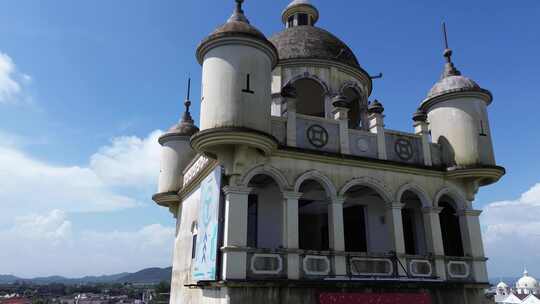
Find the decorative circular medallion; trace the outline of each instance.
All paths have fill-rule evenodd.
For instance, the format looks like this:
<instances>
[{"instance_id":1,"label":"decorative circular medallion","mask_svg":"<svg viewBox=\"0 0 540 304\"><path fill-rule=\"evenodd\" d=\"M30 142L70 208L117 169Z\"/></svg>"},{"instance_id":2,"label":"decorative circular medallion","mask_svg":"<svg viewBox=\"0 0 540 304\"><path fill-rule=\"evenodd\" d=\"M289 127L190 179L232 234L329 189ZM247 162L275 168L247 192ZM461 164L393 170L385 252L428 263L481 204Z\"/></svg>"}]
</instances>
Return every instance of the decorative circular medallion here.
<instances>
[{"instance_id":1,"label":"decorative circular medallion","mask_svg":"<svg viewBox=\"0 0 540 304\"><path fill-rule=\"evenodd\" d=\"M319 125L315 124L309 127L306 132L307 137L312 146L319 148L322 148L327 145L329 138L329 136L327 130L323 127Z\"/></svg>"},{"instance_id":2,"label":"decorative circular medallion","mask_svg":"<svg viewBox=\"0 0 540 304\"><path fill-rule=\"evenodd\" d=\"M369 144L367 140L363 138L361 138L357 140L357 145L358 149L362 152L367 152L369 149Z\"/></svg>"},{"instance_id":3,"label":"decorative circular medallion","mask_svg":"<svg viewBox=\"0 0 540 304\"><path fill-rule=\"evenodd\" d=\"M414 155L414 151L411 142L407 139L401 138L396 140L394 148L395 148L395 151L400 159L406 161L412 159Z\"/></svg>"}]
</instances>

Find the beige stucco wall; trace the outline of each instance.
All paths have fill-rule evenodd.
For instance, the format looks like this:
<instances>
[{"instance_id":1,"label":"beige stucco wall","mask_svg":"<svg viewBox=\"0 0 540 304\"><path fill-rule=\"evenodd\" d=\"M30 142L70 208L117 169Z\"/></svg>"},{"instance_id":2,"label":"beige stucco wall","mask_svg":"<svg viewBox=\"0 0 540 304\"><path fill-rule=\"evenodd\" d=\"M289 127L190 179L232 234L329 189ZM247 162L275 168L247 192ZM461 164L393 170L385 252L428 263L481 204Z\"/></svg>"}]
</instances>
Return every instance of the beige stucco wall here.
<instances>
[{"instance_id":1,"label":"beige stucco wall","mask_svg":"<svg viewBox=\"0 0 540 304\"><path fill-rule=\"evenodd\" d=\"M224 127L244 127L270 133L271 87L271 59L266 52L252 46L240 44L233 45L229 44L216 47L207 52L204 58L202 73L201 129L202 130ZM250 88L255 94L243 92L247 85L247 74L250 74Z\"/></svg>"},{"instance_id":2,"label":"beige stucco wall","mask_svg":"<svg viewBox=\"0 0 540 304\"><path fill-rule=\"evenodd\" d=\"M487 112L486 102L478 98L467 97L463 97L437 103L428 111L428 120L433 142L438 143L442 145L444 157L452 163L454 162L459 167L465 167L479 165L495 165L495 161ZM486 136L479 136L482 132Z\"/></svg>"}]
</instances>

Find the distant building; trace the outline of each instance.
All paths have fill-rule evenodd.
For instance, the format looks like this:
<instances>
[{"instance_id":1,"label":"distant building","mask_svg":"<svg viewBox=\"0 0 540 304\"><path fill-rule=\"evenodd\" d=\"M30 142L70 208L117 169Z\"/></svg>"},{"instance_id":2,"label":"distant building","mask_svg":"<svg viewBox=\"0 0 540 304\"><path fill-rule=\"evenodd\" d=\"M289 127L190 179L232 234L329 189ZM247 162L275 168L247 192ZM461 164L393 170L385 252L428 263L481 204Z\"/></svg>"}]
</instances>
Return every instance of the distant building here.
<instances>
[{"instance_id":1,"label":"distant building","mask_svg":"<svg viewBox=\"0 0 540 304\"><path fill-rule=\"evenodd\" d=\"M478 188L497 182L506 172L495 161L487 108L492 102L492 94L459 72L452 60L452 52L446 44L443 73L412 115L413 133L385 128L384 106L371 97L374 77L365 71L352 50L333 34L317 26L320 11L307 0L293 0L282 13L283 30L269 39L249 22L242 8L243 0L236 0L237 6L229 20L203 40L197 50L197 58L202 66L201 129L197 128L189 112L189 96L183 118L159 139L162 151L158 193L153 198L156 203L170 209L177 221L170 304L199 303L215 304L266 303L338 304L347 303L439 304L479 304L484 299L483 290L489 286L479 218L481 211L472 207ZM364 28L345 28L361 38ZM401 56L398 45L394 56Z\"/></svg>"},{"instance_id":2,"label":"distant building","mask_svg":"<svg viewBox=\"0 0 540 304\"><path fill-rule=\"evenodd\" d=\"M0 304L30 304L33 302L29 299L24 297L16 296L14 297L12 297L0 298Z\"/></svg>"},{"instance_id":3,"label":"distant building","mask_svg":"<svg viewBox=\"0 0 540 304\"><path fill-rule=\"evenodd\" d=\"M530 276L527 270L525 270L522 277L516 282L514 287L510 287L507 283L501 281L496 287L495 302L499 304L517 304L521 303L532 304L540 304L540 287L537 281L534 277Z\"/></svg>"}]
</instances>

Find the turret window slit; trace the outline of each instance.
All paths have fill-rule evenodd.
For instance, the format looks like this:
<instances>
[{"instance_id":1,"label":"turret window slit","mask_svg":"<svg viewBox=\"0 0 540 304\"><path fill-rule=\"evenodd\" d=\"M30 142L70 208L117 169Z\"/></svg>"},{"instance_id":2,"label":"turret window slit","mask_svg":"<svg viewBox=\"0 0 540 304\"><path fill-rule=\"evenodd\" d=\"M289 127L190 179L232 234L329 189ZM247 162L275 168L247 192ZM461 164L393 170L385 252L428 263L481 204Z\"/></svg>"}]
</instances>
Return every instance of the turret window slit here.
<instances>
[{"instance_id":1,"label":"turret window slit","mask_svg":"<svg viewBox=\"0 0 540 304\"><path fill-rule=\"evenodd\" d=\"M246 81L246 88L241 91L245 93L253 94L255 93L252 89L251 91L250 82L250 74L247 74Z\"/></svg>"}]
</instances>

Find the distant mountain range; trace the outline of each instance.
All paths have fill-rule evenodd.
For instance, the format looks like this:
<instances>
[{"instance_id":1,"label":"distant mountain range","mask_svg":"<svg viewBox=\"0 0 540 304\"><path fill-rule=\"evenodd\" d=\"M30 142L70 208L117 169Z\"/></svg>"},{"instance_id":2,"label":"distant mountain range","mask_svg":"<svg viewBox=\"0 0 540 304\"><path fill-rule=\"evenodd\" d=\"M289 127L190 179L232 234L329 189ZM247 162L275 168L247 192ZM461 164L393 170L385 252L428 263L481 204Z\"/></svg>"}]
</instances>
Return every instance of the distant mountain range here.
<instances>
[{"instance_id":1,"label":"distant mountain range","mask_svg":"<svg viewBox=\"0 0 540 304\"><path fill-rule=\"evenodd\" d=\"M132 273L121 273L109 275L95 276L87 276L80 278L69 278L58 276L41 277L29 279L21 278L11 275L0 275L0 284L12 284L18 282L24 282L36 284L41 284L60 283L68 285L99 283L135 283L154 284L163 281L170 282L172 273L172 267L165 268L148 268ZM512 277L503 277L501 278L490 278L490 283L495 287L501 280L512 286L520 278Z\"/></svg>"},{"instance_id":2,"label":"distant mountain range","mask_svg":"<svg viewBox=\"0 0 540 304\"><path fill-rule=\"evenodd\" d=\"M60 276L41 277L28 279L18 277L11 275L0 275L0 284L12 284L18 282L24 282L36 284L41 284L60 283L70 285L96 283L142 283L149 284L158 283L162 281L171 281L172 267L167 268L147 268L134 273L122 273L110 275L96 276L87 276L80 278L68 278Z\"/></svg>"}]
</instances>

